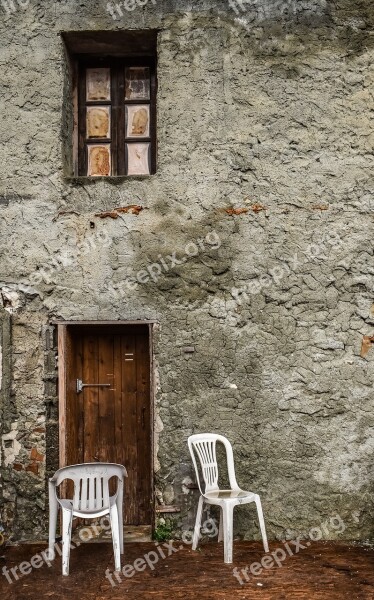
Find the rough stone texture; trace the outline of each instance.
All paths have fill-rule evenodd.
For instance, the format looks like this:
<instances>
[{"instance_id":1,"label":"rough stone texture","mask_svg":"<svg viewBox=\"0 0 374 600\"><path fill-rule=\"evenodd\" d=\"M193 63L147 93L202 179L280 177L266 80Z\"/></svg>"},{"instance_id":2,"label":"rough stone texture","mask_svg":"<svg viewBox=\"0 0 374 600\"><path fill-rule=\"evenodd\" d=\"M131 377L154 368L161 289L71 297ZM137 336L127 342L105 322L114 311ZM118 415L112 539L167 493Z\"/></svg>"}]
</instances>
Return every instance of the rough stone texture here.
<instances>
[{"instance_id":1,"label":"rough stone texture","mask_svg":"<svg viewBox=\"0 0 374 600\"><path fill-rule=\"evenodd\" d=\"M233 441L239 481L262 495L269 537L282 537L311 528L337 512L346 524L345 538L365 538L373 531L373 419L372 412L374 347L360 357L363 336L373 336L373 158L374 8L369 0L247 2L236 10L224 2L150 2L114 20L106 10L106 2L65 0L48 4L33 1L4 16L1 26L1 89L2 128L0 197L1 239L0 292L5 311L11 315L12 337L2 349L3 356L12 352L12 391L2 395L2 503L4 527L17 539L40 538L46 531L45 474L57 468L57 416L54 357L55 341L51 340L50 319L155 319L159 323L155 337L157 391L156 410L157 453L155 465L159 501L181 505L181 527L191 519L197 498L187 485L193 477L185 439L192 433L206 430L224 433ZM158 174L149 178L105 180L68 179L72 162L66 146L70 136L67 63L59 31L100 29L159 28L158 57ZM162 264L174 251L184 262L135 287L126 282L153 263ZM251 508L238 510L237 528L246 537L259 536ZM96 218L94 214L135 203L146 208L139 215L123 214L116 220ZM231 216L223 208L247 209ZM9 439L14 448L8 465L7 454ZM195 353L184 353L185 346L195 346Z\"/></svg>"}]
</instances>

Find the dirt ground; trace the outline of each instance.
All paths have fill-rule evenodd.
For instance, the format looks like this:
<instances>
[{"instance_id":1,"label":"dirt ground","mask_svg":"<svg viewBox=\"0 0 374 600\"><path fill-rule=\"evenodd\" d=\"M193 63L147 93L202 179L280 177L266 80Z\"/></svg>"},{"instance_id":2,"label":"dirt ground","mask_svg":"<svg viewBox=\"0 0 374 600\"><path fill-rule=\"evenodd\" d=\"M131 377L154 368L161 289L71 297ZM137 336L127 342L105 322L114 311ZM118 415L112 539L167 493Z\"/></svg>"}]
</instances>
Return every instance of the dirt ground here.
<instances>
[{"instance_id":1,"label":"dirt ground","mask_svg":"<svg viewBox=\"0 0 374 600\"><path fill-rule=\"evenodd\" d=\"M66 577L61 576L61 559L58 555L52 563L47 564L41 553L47 549L45 544L31 544L9 547L1 553L0 566L0 597L9 600L40 600L44 599L79 600L159 599L228 600L300 600L338 600L347 599L374 600L374 549L347 543L314 542L302 548L298 548L290 542L288 548L274 541L270 546L270 555L264 567L259 564L264 556L260 542L234 542L234 564L224 565L222 544L208 542L195 552L178 541L168 542L129 543L125 545L125 553L122 558L123 573L115 575L111 543L82 544L71 550L70 575Z\"/></svg>"}]
</instances>

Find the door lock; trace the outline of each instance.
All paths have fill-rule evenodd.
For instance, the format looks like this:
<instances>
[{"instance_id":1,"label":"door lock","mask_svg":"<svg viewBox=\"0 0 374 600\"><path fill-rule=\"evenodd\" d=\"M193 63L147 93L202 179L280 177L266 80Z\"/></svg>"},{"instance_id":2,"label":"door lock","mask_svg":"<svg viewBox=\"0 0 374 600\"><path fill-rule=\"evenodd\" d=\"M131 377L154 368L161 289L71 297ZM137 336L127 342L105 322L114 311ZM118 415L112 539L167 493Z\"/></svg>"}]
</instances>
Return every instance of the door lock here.
<instances>
[{"instance_id":1,"label":"door lock","mask_svg":"<svg viewBox=\"0 0 374 600\"><path fill-rule=\"evenodd\" d=\"M85 387L105 387L107 388L111 386L111 384L84 384L81 379L77 379L76 382L76 391L77 393L82 392Z\"/></svg>"}]
</instances>

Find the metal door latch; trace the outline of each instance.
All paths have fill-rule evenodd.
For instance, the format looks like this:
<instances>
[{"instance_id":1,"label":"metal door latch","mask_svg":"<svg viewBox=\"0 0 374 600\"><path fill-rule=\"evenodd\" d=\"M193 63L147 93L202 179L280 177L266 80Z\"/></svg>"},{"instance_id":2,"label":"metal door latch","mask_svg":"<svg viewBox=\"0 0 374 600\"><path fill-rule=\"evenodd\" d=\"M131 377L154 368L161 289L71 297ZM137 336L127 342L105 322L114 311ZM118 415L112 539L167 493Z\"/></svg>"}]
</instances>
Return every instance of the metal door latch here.
<instances>
[{"instance_id":1,"label":"metal door latch","mask_svg":"<svg viewBox=\"0 0 374 600\"><path fill-rule=\"evenodd\" d=\"M106 384L84 384L81 379L77 379L76 382L76 391L77 393L82 392L85 387L110 387L111 385L110 383Z\"/></svg>"}]
</instances>

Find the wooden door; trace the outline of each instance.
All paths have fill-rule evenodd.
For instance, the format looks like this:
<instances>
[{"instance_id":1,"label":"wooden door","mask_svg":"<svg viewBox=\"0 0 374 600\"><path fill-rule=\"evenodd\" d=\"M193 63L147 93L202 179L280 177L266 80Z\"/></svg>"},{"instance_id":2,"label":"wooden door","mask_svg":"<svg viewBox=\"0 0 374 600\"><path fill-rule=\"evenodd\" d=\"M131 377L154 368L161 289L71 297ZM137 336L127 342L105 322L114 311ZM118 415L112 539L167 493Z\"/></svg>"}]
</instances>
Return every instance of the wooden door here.
<instances>
[{"instance_id":1,"label":"wooden door","mask_svg":"<svg viewBox=\"0 0 374 600\"><path fill-rule=\"evenodd\" d=\"M152 524L152 471L150 377L150 355L149 330L147 325L125 326L78 326L69 326L65 345L66 387L66 464L88 462L111 462L123 464L129 473L125 483L124 506L124 523L128 525Z\"/></svg>"}]
</instances>

